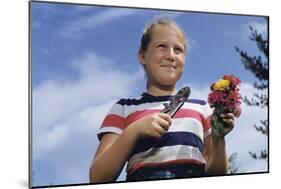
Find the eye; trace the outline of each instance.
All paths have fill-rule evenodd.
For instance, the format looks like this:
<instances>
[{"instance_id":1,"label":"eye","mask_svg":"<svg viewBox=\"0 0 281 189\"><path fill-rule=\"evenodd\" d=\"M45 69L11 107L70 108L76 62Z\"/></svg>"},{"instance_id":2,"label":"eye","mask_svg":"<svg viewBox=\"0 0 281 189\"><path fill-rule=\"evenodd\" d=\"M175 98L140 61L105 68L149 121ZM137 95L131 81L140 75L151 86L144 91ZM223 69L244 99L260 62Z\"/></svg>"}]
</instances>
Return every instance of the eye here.
<instances>
[{"instance_id":1,"label":"eye","mask_svg":"<svg viewBox=\"0 0 281 189\"><path fill-rule=\"evenodd\" d=\"M159 44L155 47L160 48L166 48L166 45L164 44Z\"/></svg>"},{"instance_id":2,"label":"eye","mask_svg":"<svg viewBox=\"0 0 281 189\"><path fill-rule=\"evenodd\" d=\"M176 53L183 53L184 52L183 48L179 47L175 47L174 49Z\"/></svg>"}]
</instances>

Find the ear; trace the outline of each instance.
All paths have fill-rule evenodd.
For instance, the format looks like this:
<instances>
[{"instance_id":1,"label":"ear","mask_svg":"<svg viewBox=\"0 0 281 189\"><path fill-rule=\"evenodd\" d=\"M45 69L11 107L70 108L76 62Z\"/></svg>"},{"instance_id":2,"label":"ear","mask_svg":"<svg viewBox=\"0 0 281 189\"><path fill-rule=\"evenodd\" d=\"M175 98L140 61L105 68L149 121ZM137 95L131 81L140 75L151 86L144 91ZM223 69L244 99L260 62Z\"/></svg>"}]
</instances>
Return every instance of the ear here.
<instances>
[{"instance_id":1,"label":"ear","mask_svg":"<svg viewBox=\"0 0 281 189\"><path fill-rule=\"evenodd\" d=\"M140 49L138 55L139 63L144 66L145 66L146 62L145 64L145 53L141 50Z\"/></svg>"}]
</instances>

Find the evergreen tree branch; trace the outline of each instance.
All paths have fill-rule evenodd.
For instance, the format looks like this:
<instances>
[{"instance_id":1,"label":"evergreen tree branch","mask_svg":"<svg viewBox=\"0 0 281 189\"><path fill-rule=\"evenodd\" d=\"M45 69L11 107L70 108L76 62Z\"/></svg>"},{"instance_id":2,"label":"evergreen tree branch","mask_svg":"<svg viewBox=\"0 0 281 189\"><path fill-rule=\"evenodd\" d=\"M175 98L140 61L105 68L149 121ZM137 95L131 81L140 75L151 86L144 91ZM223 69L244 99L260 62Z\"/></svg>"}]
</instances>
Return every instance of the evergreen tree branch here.
<instances>
[{"instance_id":1,"label":"evergreen tree branch","mask_svg":"<svg viewBox=\"0 0 281 189\"><path fill-rule=\"evenodd\" d=\"M250 40L255 41L257 45L259 50L265 55L267 59L269 58L269 54L268 41L267 39L263 39L262 35L257 32L257 30L254 30L252 26L250 26L251 33Z\"/></svg>"},{"instance_id":2,"label":"evergreen tree branch","mask_svg":"<svg viewBox=\"0 0 281 189\"><path fill-rule=\"evenodd\" d=\"M268 158L268 154L267 150L263 149L265 150L261 150L258 156L256 152L253 152L249 151L249 153L253 159L267 160Z\"/></svg>"},{"instance_id":3,"label":"evergreen tree branch","mask_svg":"<svg viewBox=\"0 0 281 189\"><path fill-rule=\"evenodd\" d=\"M241 50L236 46L235 49L239 54L242 62L246 70L250 71L260 82L255 82L253 86L257 89L262 91L268 89L269 71L268 61L269 57L269 46L268 39L264 39L262 35L256 30L251 27L250 26L251 34L249 38L252 41L256 42L258 48L261 53L265 57L266 61L263 61L261 55L257 56L251 56L246 52ZM261 108L268 108L269 102L267 92L264 94L258 94L254 93L254 98L250 98L250 99L246 96L243 97L243 102L250 106L257 106ZM259 132L263 134L268 136L268 131L269 127L268 123L268 119L264 120L260 120L260 125L258 126L254 123L254 128ZM263 150L262 149L258 155L256 152L248 151L252 158L256 159L260 159L267 160L268 158L268 153L266 149Z\"/></svg>"},{"instance_id":4,"label":"evergreen tree branch","mask_svg":"<svg viewBox=\"0 0 281 189\"><path fill-rule=\"evenodd\" d=\"M229 164L228 171L229 174L234 174L239 172L239 167L237 163L236 162L237 157L237 153L234 153L230 155L228 159Z\"/></svg>"},{"instance_id":5,"label":"evergreen tree branch","mask_svg":"<svg viewBox=\"0 0 281 189\"><path fill-rule=\"evenodd\" d=\"M237 47L235 47L235 50L240 54L241 58L241 60L246 70L248 70L252 72L255 76L256 77L261 81L268 81L269 76L268 67L268 61L264 62L261 60L261 56L249 56L247 52L243 51L242 51Z\"/></svg>"},{"instance_id":6,"label":"evergreen tree branch","mask_svg":"<svg viewBox=\"0 0 281 189\"><path fill-rule=\"evenodd\" d=\"M255 129L265 135L268 135L268 120L267 119L265 120L260 120L261 125L259 126L255 125L257 124L254 125Z\"/></svg>"}]
</instances>

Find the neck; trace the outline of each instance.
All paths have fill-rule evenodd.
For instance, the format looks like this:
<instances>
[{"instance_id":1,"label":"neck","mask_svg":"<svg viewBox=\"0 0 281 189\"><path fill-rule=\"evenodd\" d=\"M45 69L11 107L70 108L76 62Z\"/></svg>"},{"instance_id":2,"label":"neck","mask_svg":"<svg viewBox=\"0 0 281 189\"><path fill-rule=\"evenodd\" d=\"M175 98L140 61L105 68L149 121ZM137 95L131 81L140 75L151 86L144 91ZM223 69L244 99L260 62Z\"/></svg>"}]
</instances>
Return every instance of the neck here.
<instances>
[{"instance_id":1,"label":"neck","mask_svg":"<svg viewBox=\"0 0 281 189\"><path fill-rule=\"evenodd\" d=\"M175 85L169 86L161 86L149 85L147 91L148 94L155 96L162 96L175 95L176 93L176 87Z\"/></svg>"}]
</instances>

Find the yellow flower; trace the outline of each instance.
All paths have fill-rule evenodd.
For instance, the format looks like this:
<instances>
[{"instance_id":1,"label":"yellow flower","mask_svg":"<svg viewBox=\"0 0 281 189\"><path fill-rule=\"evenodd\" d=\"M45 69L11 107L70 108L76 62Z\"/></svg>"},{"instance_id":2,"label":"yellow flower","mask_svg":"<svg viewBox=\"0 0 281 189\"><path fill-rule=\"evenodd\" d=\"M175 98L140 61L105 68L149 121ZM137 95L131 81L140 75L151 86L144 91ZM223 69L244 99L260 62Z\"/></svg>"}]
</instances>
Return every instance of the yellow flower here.
<instances>
[{"instance_id":1,"label":"yellow flower","mask_svg":"<svg viewBox=\"0 0 281 189\"><path fill-rule=\"evenodd\" d=\"M230 85L230 81L229 80L221 79L219 81L215 83L214 88L214 90L221 90L222 91L227 89L231 86L228 85Z\"/></svg>"}]
</instances>

